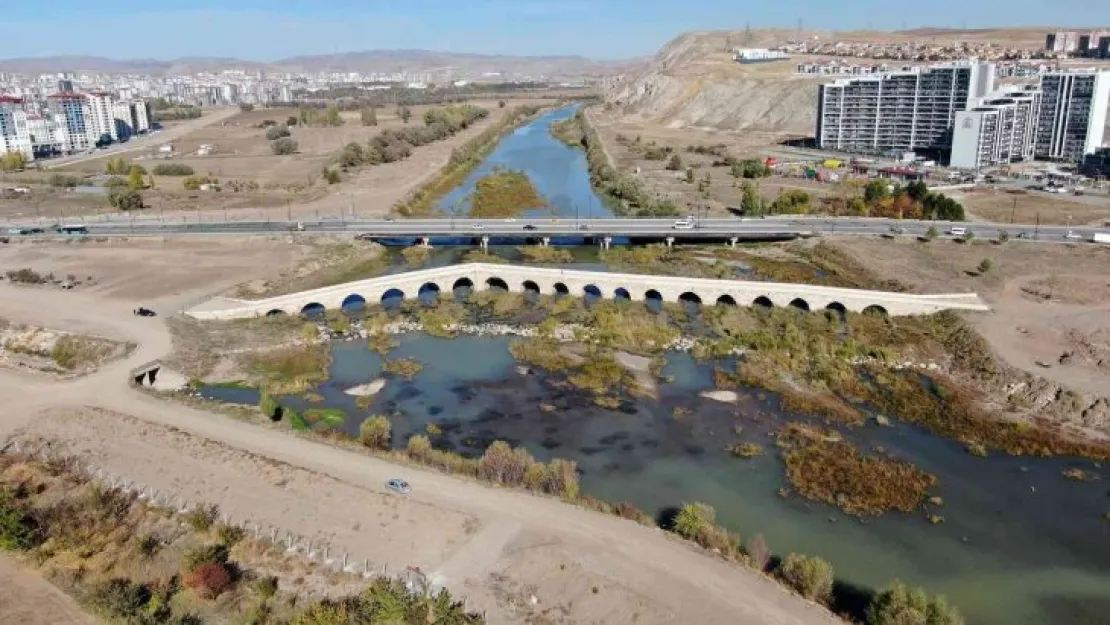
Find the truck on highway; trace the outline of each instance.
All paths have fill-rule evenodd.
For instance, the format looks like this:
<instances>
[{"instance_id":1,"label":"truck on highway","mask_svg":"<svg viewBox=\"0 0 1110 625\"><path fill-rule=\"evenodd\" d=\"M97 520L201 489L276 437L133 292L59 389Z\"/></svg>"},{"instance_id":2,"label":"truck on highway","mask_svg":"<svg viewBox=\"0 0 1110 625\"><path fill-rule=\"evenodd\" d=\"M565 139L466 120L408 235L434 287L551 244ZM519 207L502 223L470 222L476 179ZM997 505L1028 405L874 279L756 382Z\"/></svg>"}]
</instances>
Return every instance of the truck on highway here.
<instances>
[{"instance_id":1,"label":"truck on highway","mask_svg":"<svg viewBox=\"0 0 1110 625\"><path fill-rule=\"evenodd\" d=\"M1110 244L1110 233L1094 233L1091 238L1091 242L1096 243L1106 244Z\"/></svg>"}]
</instances>

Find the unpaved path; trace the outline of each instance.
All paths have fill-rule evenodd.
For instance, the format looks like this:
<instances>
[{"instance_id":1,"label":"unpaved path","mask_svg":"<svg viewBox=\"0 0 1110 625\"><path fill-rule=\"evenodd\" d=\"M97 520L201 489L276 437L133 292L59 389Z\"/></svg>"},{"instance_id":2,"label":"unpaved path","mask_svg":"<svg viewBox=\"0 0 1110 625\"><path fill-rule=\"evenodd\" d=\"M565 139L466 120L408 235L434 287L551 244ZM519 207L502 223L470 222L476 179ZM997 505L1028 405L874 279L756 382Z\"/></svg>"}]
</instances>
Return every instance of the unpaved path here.
<instances>
[{"instance_id":1,"label":"unpaved path","mask_svg":"<svg viewBox=\"0 0 1110 625\"><path fill-rule=\"evenodd\" d=\"M98 621L82 611L73 599L36 573L22 566L0 551L0 623L26 625L96 625Z\"/></svg>"},{"instance_id":2,"label":"unpaved path","mask_svg":"<svg viewBox=\"0 0 1110 625\"><path fill-rule=\"evenodd\" d=\"M787 592L780 585L746 569L716 559L662 531L522 492L491 487L424 469L402 468L383 460L291 434L156 399L126 386L129 368L170 352L171 340L162 320L132 317L129 302L106 300L94 293L23 289L0 283L0 315L65 330L84 330L137 343L133 355L80 380L62 383L0 373L0 394L6 405L0 416L0 441L14 433L26 438L42 436L58 440L74 453L136 481L214 503L233 514L244 514L278 526L282 531L328 538L333 546L359 557L420 565L496 623L519 623L542 614L553 622L630 623L741 623L792 624L836 622L826 611ZM195 298L195 293L180 292L149 303L164 315ZM383 482L400 474L415 487L402 503L384 489Z\"/></svg>"}]
</instances>

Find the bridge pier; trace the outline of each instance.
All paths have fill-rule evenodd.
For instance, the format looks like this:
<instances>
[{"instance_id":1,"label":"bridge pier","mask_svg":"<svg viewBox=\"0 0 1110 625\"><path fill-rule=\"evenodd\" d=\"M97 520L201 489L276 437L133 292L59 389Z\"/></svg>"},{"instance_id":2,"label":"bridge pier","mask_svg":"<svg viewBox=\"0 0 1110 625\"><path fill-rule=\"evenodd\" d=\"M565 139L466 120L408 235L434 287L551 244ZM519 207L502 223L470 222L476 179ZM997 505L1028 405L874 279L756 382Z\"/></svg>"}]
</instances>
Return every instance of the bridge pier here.
<instances>
[{"instance_id":1,"label":"bridge pier","mask_svg":"<svg viewBox=\"0 0 1110 625\"><path fill-rule=\"evenodd\" d=\"M674 243L675 239L673 236L669 236L665 238L666 247L668 248L672 248Z\"/></svg>"},{"instance_id":2,"label":"bridge pier","mask_svg":"<svg viewBox=\"0 0 1110 625\"><path fill-rule=\"evenodd\" d=\"M544 247L548 247L550 244L550 237L542 237L541 241L541 245Z\"/></svg>"},{"instance_id":3,"label":"bridge pier","mask_svg":"<svg viewBox=\"0 0 1110 625\"><path fill-rule=\"evenodd\" d=\"M488 251L489 243L489 235L485 235L481 237L481 247L483 251Z\"/></svg>"},{"instance_id":4,"label":"bridge pier","mask_svg":"<svg viewBox=\"0 0 1110 625\"><path fill-rule=\"evenodd\" d=\"M420 237L420 246L426 248L430 248L430 237Z\"/></svg>"},{"instance_id":5,"label":"bridge pier","mask_svg":"<svg viewBox=\"0 0 1110 625\"><path fill-rule=\"evenodd\" d=\"M730 248L735 248L737 243L738 239L737 237L733 237L729 239L729 244Z\"/></svg>"},{"instance_id":6,"label":"bridge pier","mask_svg":"<svg viewBox=\"0 0 1110 625\"><path fill-rule=\"evenodd\" d=\"M612 242L612 237L608 236L604 236L599 239L599 245L605 250L609 250Z\"/></svg>"}]
</instances>

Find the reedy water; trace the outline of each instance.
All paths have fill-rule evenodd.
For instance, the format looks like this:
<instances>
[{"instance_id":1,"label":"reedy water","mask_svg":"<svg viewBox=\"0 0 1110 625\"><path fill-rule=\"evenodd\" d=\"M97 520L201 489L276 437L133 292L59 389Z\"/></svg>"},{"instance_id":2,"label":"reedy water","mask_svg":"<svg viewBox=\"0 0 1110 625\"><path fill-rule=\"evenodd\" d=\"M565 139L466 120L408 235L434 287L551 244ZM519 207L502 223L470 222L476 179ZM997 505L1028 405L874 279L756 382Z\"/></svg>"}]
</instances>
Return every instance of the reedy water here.
<instances>
[{"instance_id":1,"label":"reedy water","mask_svg":"<svg viewBox=\"0 0 1110 625\"><path fill-rule=\"evenodd\" d=\"M347 413L346 432L356 436L360 421L368 414L389 414L394 427L394 446L403 447L408 436L434 424L443 431L436 443L463 453L478 454L495 438L526 446L538 458L566 457L580 463L584 492L613 502L626 500L654 514L692 500L714 505L720 522L746 537L760 531L777 555L795 551L819 555L833 563L838 579L875 588L895 578L947 595L974 624L1110 624L1110 519L1110 491L1105 481L1073 482L1060 475L1069 466L1108 473L1087 460L1018 458L995 454L980 459L965 452L962 445L897 422L890 428L873 424L845 431L847 437L865 451L879 447L936 475L944 506L929 510L944 517L944 524L931 525L923 513L858 520L826 505L778 493L787 483L771 435L786 421L805 417L784 412L773 394L749 388L735 406L698 397L698 391L712 387L712 363L698 364L685 354L669 354L665 371L675 382L660 385L658 399L626 399L621 410L602 410L579 392L556 385L545 374L520 375L508 351L509 338L458 337L453 340L406 334L389 356L414 358L425 366L410 383L393 377L365 410L342 391L380 376L383 359L360 341L334 343L330 380L317 389L324 401L313 405L295 397L286 400L296 408L337 407ZM527 170L548 198L568 198L556 203L564 216L589 185L583 157L550 137L546 125L571 113L565 111L547 114L503 142L483 168L498 164ZM738 440L762 443L768 455L748 460L732 457L723 447ZM208 387L207 397L256 404L255 391ZM453 263L462 252L449 249L433 253L432 264ZM592 249L577 249L576 259L592 261ZM559 147L538 155L523 146ZM675 407L687 408L690 414L676 419Z\"/></svg>"}]
</instances>

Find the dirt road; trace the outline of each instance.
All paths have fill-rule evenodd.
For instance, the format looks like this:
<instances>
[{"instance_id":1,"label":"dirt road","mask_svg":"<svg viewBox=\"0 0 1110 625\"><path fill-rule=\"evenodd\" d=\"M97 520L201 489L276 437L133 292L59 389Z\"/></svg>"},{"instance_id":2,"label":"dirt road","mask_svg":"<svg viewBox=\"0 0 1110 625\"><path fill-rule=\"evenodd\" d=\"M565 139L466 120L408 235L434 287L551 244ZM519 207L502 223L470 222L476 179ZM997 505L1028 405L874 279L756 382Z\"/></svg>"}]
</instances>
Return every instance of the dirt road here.
<instances>
[{"instance_id":1,"label":"dirt road","mask_svg":"<svg viewBox=\"0 0 1110 625\"><path fill-rule=\"evenodd\" d=\"M162 401L127 387L128 368L170 352L171 338L161 320L132 317L128 301L107 299L97 293L26 289L0 283L0 315L65 330L88 331L137 343L136 353L83 379L62 383L0 372L0 394L7 408L0 416L0 439L47 437L95 464L149 486L214 503L235 516L245 515L289 532L320 537L354 557L397 567L413 564L487 614L491 623L518 623L543 614L553 622L638 623L752 623L785 624L836 622L826 611L787 592L780 585L749 570L720 561L659 530L518 491L499 489L422 469L405 467L269 428ZM400 474L415 486L411 495L401 500L385 491L383 482ZM149 303L165 314L196 295L182 291Z\"/></svg>"},{"instance_id":2,"label":"dirt road","mask_svg":"<svg viewBox=\"0 0 1110 625\"><path fill-rule=\"evenodd\" d=\"M35 573L25 568L6 555L0 552L0 623L28 625L55 625L63 623L70 625L95 625L98 621L82 612L73 599Z\"/></svg>"}]
</instances>

